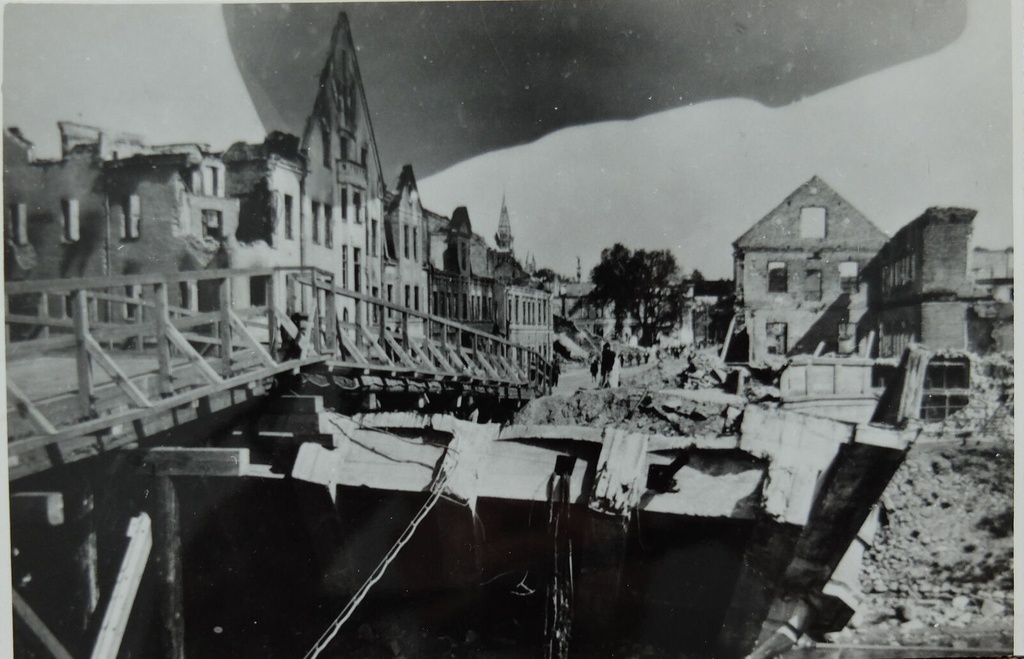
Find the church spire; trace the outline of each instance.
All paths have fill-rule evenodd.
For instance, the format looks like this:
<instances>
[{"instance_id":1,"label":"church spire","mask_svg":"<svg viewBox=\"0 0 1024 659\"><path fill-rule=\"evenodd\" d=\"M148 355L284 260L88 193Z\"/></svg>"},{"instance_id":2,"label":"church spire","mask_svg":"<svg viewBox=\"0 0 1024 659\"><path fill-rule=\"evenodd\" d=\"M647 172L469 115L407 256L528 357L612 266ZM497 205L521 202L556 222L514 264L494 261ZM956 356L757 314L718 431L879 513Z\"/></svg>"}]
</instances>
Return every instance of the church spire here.
<instances>
[{"instance_id":1,"label":"church spire","mask_svg":"<svg viewBox=\"0 0 1024 659\"><path fill-rule=\"evenodd\" d=\"M497 246L497 251L513 254L512 244L514 240L512 235L508 212L504 192L503 195L498 230L495 236L495 242Z\"/></svg>"}]
</instances>

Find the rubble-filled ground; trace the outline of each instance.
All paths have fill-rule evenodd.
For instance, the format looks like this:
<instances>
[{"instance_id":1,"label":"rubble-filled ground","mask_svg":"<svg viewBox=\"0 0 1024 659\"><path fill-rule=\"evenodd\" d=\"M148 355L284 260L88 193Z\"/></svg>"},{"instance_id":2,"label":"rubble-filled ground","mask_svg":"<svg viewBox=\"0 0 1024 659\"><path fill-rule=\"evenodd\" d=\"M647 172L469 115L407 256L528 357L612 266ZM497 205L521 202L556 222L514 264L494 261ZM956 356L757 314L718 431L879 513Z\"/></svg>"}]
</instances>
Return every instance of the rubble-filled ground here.
<instances>
[{"instance_id":1,"label":"rubble-filled ground","mask_svg":"<svg viewBox=\"0 0 1024 659\"><path fill-rule=\"evenodd\" d=\"M970 404L944 421L922 424L922 434L883 495L884 518L873 548L866 555L861 576L864 601L848 627L828 639L840 644L938 646L958 648L1008 648L1012 646L1013 458L1013 359L998 355L972 361ZM623 379L623 387L615 390L590 389L533 401L521 412L517 422L575 424L599 427L613 423L643 432L670 434L729 431L729 409L740 402L722 399L718 414L705 417L667 408L663 403L673 397L657 394L664 389L711 388L730 395L737 392L735 373L723 375L721 364L708 354L693 359L666 359ZM777 400L778 389L748 377L740 392L748 402Z\"/></svg>"}]
</instances>

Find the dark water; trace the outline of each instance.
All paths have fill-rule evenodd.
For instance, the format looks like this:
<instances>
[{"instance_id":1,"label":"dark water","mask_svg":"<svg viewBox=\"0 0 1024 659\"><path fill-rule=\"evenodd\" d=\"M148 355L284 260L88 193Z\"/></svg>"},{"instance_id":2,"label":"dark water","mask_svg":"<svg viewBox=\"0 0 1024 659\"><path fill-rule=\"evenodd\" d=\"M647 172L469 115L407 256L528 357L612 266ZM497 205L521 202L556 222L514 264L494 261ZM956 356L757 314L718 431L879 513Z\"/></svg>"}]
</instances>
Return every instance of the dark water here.
<instances>
[{"instance_id":1,"label":"dark water","mask_svg":"<svg viewBox=\"0 0 1024 659\"><path fill-rule=\"evenodd\" d=\"M543 657L549 640L544 628L557 551L570 550L573 577L571 650L574 656L709 656L731 594L748 529L744 526L649 514L628 523L571 506L560 542L551 534L548 504L481 500L474 515L465 505L441 500L322 657ZM417 512L427 496L387 494L364 489L341 488L334 505L325 488L297 482L228 478L177 478L183 540L186 655L189 659L247 657L302 657L335 618ZM150 478L134 474L129 461L103 458L85 472L95 490L102 600L89 630L74 623L74 566L66 549L74 543L74 528L15 528L15 579L32 578L19 589L75 656L87 656L128 539L123 536L130 517L144 509L155 517ZM160 618L153 567L144 576L120 657L159 657ZM41 656L23 632L16 639L18 657ZM55 486L59 473L16 484L43 489Z\"/></svg>"}]
</instances>

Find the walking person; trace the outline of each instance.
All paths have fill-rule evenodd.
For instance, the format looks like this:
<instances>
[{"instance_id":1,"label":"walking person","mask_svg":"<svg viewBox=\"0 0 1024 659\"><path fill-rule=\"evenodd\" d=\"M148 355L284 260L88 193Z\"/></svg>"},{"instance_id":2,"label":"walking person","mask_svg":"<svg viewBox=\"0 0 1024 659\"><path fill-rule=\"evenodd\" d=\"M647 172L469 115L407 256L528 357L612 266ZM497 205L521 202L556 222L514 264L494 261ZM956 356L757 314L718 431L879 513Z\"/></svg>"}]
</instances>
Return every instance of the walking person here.
<instances>
[{"instance_id":1,"label":"walking person","mask_svg":"<svg viewBox=\"0 0 1024 659\"><path fill-rule=\"evenodd\" d=\"M603 347L601 358L601 366L600 370L601 374L601 388L607 387L608 383L608 378L615 361L616 354L611 348L610 343L606 342Z\"/></svg>"},{"instance_id":2,"label":"walking person","mask_svg":"<svg viewBox=\"0 0 1024 659\"><path fill-rule=\"evenodd\" d=\"M595 354L592 358L590 366L590 372L592 377L592 381L595 385L598 381L598 375L600 366L600 362L599 357Z\"/></svg>"}]
</instances>

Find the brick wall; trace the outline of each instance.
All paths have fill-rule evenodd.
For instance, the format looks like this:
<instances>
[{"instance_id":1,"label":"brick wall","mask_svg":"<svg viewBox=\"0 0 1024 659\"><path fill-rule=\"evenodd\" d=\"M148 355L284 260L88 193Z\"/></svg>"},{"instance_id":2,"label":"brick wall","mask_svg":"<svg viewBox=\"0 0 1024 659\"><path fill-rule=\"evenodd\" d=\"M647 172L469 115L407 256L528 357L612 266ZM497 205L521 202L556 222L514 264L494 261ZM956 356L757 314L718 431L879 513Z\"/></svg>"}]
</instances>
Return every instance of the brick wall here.
<instances>
[{"instance_id":1,"label":"brick wall","mask_svg":"<svg viewBox=\"0 0 1024 659\"><path fill-rule=\"evenodd\" d=\"M21 255L8 250L5 274L9 279L47 279L105 275L106 213L101 171L89 150L78 150L64 161L31 163L24 157L18 158L19 148L5 139L5 166L4 175L5 227L13 237L12 205L25 204L29 250L24 245L15 248ZM79 208L79 237L76 242L64 239L64 199L77 199ZM25 259L26 252L34 252L34 259Z\"/></svg>"},{"instance_id":2,"label":"brick wall","mask_svg":"<svg viewBox=\"0 0 1024 659\"><path fill-rule=\"evenodd\" d=\"M932 221L927 224L921 233L921 292L925 294L942 292L963 293L968 291L968 266L969 244L973 228L969 221Z\"/></svg>"},{"instance_id":3,"label":"brick wall","mask_svg":"<svg viewBox=\"0 0 1024 659\"><path fill-rule=\"evenodd\" d=\"M966 319L967 302L955 300L954 301L926 302L921 304L921 321L920 340L927 348L935 350L952 349L966 349L967 338Z\"/></svg>"}]
</instances>

